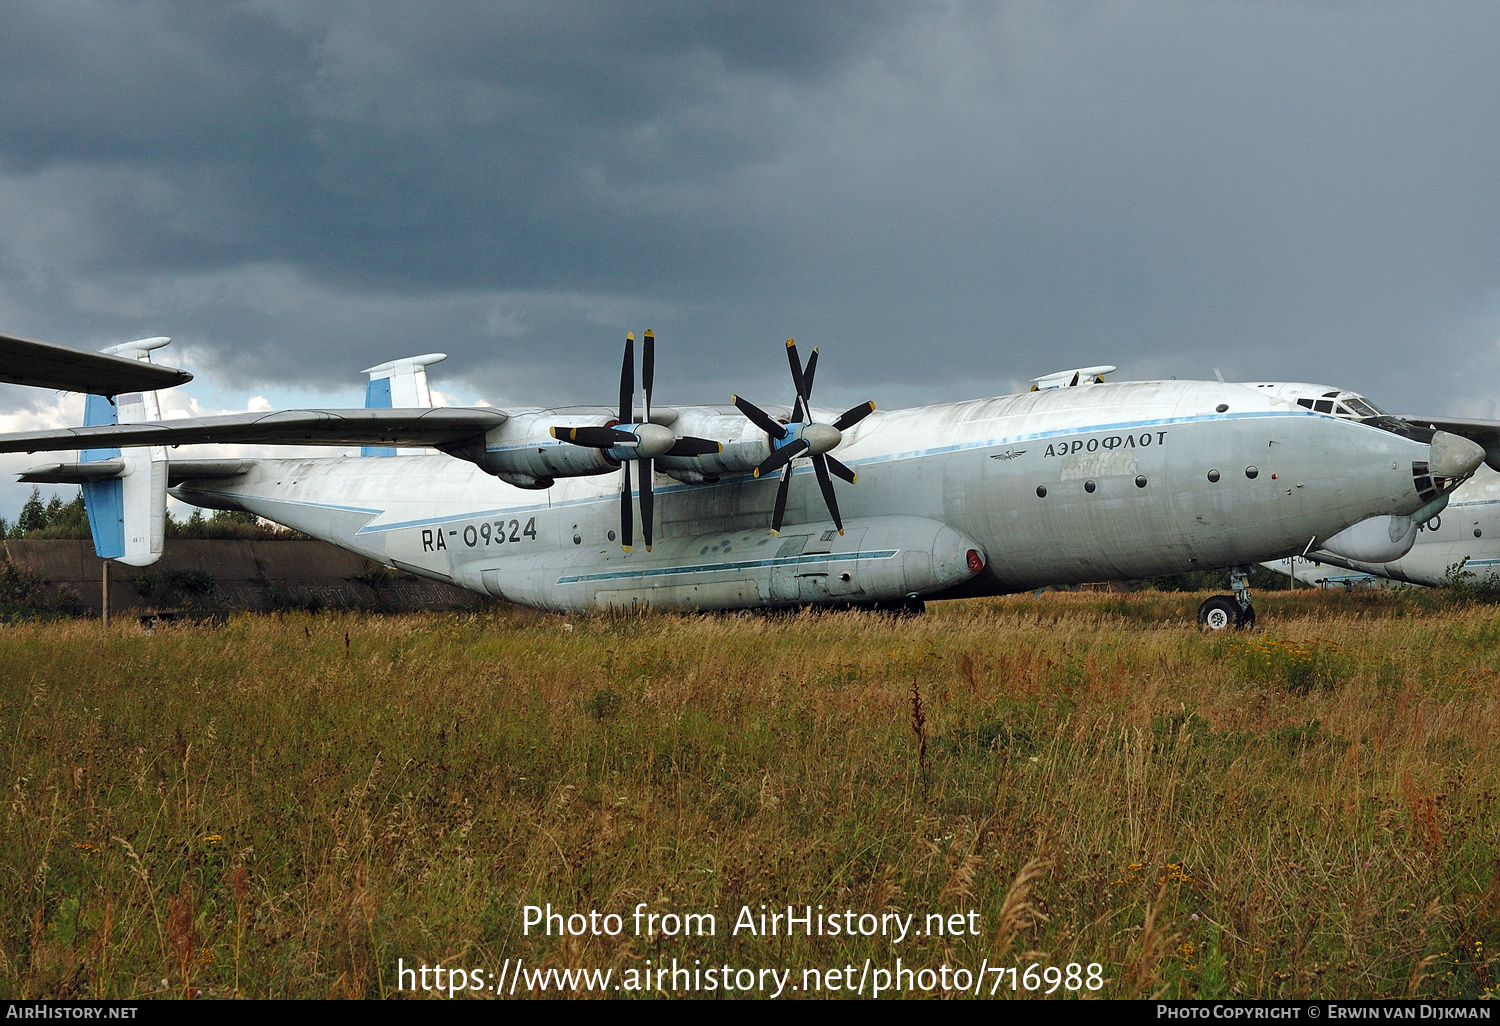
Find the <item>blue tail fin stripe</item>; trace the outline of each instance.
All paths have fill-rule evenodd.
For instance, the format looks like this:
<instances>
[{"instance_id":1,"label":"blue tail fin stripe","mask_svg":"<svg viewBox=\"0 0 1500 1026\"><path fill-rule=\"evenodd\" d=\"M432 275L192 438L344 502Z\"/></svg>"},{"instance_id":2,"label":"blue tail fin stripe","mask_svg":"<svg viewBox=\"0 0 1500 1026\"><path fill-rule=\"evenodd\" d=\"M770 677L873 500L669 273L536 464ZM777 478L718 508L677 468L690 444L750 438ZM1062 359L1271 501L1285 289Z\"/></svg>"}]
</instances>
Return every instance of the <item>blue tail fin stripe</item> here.
<instances>
[{"instance_id":1,"label":"blue tail fin stripe","mask_svg":"<svg viewBox=\"0 0 1500 1026\"><path fill-rule=\"evenodd\" d=\"M119 479L87 482L81 486L96 554L101 558L119 558L125 555L123 493L123 481ZM103 396L87 395L86 400L84 426L99 426L118 423L116 406ZM80 455L81 462L93 462L121 457L119 448L85 449Z\"/></svg>"},{"instance_id":2,"label":"blue tail fin stripe","mask_svg":"<svg viewBox=\"0 0 1500 1026\"><path fill-rule=\"evenodd\" d=\"M387 377L370 380L367 386L365 409L392 409L391 379ZM361 456L393 456L398 453L395 447L366 446L361 448Z\"/></svg>"}]
</instances>

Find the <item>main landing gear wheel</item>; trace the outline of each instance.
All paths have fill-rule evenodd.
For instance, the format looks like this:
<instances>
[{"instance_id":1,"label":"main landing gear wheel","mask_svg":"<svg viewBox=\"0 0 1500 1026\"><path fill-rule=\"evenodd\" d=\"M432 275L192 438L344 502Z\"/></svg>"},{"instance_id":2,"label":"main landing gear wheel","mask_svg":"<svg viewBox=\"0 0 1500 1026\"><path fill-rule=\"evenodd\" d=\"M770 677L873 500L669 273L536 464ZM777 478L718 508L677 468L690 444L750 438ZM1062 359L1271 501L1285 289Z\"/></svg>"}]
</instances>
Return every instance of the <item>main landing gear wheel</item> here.
<instances>
[{"instance_id":1,"label":"main landing gear wheel","mask_svg":"<svg viewBox=\"0 0 1500 1026\"><path fill-rule=\"evenodd\" d=\"M1251 630L1255 624L1255 615L1251 601L1249 582L1251 568L1247 566L1230 567L1230 584L1235 594L1214 596L1205 601L1199 608L1197 616L1200 627L1214 631L1222 630L1231 627L1242 630Z\"/></svg>"},{"instance_id":2,"label":"main landing gear wheel","mask_svg":"<svg viewBox=\"0 0 1500 1026\"><path fill-rule=\"evenodd\" d=\"M1203 602L1198 609L1197 618L1199 626L1213 632L1239 626L1241 611L1239 604L1232 596L1218 595L1210 598Z\"/></svg>"}]
</instances>

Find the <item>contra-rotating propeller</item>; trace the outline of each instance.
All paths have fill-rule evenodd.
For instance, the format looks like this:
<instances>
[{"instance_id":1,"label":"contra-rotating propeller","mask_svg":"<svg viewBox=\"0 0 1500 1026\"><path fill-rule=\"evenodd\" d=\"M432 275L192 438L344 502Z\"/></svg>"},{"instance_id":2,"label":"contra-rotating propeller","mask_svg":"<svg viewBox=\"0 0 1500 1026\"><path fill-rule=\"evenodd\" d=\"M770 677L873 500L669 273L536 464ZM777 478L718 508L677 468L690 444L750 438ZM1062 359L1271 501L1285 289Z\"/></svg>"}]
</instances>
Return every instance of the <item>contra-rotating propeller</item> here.
<instances>
[{"instance_id":1,"label":"contra-rotating propeller","mask_svg":"<svg viewBox=\"0 0 1500 1026\"><path fill-rule=\"evenodd\" d=\"M551 427L551 433L554 438L577 445L601 450L605 457L621 465L621 538L623 550L627 553L633 548L633 526L631 462L640 463L640 498L643 540L648 553L653 548L654 478L652 460L658 456L692 457L721 452L721 443L706 439L676 436L668 427L650 423L654 368L654 332L648 329L643 335L642 378L645 407L641 422L633 423L634 371L634 333L627 333L620 381L619 416L616 422L607 426Z\"/></svg>"},{"instance_id":2,"label":"contra-rotating propeller","mask_svg":"<svg viewBox=\"0 0 1500 1026\"><path fill-rule=\"evenodd\" d=\"M791 373L796 391L792 413L797 420L788 424L780 424L760 409L737 395L732 397L735 406L771 438L773 453L754 470L756 478L779 468L782 472L773 511L772 534L779 534L785 512L793 461L801 456L811 459L825 503L839 533L843 535L843 527L829 472L852 484L858 479L856 473L827 453L843 441L841 433L859 422L876 408L873 402L863 403L842 413L832 425L814 423L808 406L819 352L815 346L804 371L793 339L787 339L786 346Z\"/></svg>"}]
</instances>

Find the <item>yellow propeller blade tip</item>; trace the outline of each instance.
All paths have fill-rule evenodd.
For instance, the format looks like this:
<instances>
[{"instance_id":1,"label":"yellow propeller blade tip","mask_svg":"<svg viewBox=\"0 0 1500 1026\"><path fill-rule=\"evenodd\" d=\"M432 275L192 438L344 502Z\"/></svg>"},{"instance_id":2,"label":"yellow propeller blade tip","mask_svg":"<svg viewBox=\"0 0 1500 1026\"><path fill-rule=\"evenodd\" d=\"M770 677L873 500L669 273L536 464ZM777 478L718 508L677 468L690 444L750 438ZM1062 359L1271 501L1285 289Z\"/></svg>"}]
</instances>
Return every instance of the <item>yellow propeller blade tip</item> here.
<instances>
[{"instance_id":1,"label":"yellow propeller blade tip","mask_svg":"<svg viewBox=\"0 0 1500 1026\"><path fill-rule=\"evenodd\" d=\"M650 337L654 338L654 332L648 328L644 333L644 337Z\"/></svg>"},{"instance_id":2,"label":"yellow propeller blade tip","mask_svg":"<svg viewBox=\"0 0 1500 1026\"><path fill-rule=\"evenodd\" d=\"M753 477L758 478L760 473L759 468L755 468L753 472Z\"/></svg>"},{"instance_id":3,"label":"yellow propeller blade tip","mask_svg":"<svg viewBox=\"0 0 1500 1026\"><path fill-rule=\"evenodd\" d=\"M718 443L718 449L716 450L718 453L722 453L724 448L722 443Z\"/></svg>"},{"instance_id":4,"label":"yellow propeller blade tip","mask_svg":"<svg viewBox=\"0 0 1500 1026\"><path fill-rule=\"evenodd\" d=\"M651 545L647 545L646 547L645 545L646 550L648 553L652 551L652 547Z\"/></svg>"},{"instance_id":5,"label":"yellow propeller blade tip","mask_svg":"<svg viewBox=\"0 0 1500 1026\"><path fill-rule=\"evenodd\" d=\"M841 537L844 535L844 531L841 527L838 531L838 532Z\"/></svg>"},{"instance_id":6,"label":"yellow propeller blade tip","mask_svg":"<svg viewBox=\"0 0 1500 1026\"><path fill-rule=\"evenodd\" d=\"M853 475L853 478L850 483L853 484L857 484L858 478L857 473Z\"/></svg>"},{"instance_id":7,"label":"yellow propeller blade tip","mask_svg":"<svg viewBox=\"0 0 1500 1026\"><path fill-rule=\"evenodd\" d=\"M557 428L553 426L550 430L550 434L554 439L558 438Z\"/></svg>"},{"instance_id":8,"label":"yellow propeller blade tip","mask_svg":"<svg viewBox=\"0 0 1500 1026\"><path fill-rule=\"evenodd\" d=\"M773 528L770 533L774 537L779 537L779 530Z\"/></svg>"},{"instance_id":9,"label":"yellow propeller blade tip","mask_svg":"<svg viewBox=\"0 0 1500 1026\"><path fill-rule=\"evenodd\" d=\"M622 545L623 553L629 554L632 550L632 545Z\"/></svg>"},{"instance_id":10,"label":"yellow propeller blade tip","mask_svg":"<svg viewBox=\"0 0 1500 1026\"><path fill-rule=\"evenodd\" d=\"M633 341L634 339L633 332L627 332L627 341Z\"/></svg>"},{"instance_id":11,"label":"yellow propeller blade tip","mask_svg":"<svg viewBox=\"0 0 1500 1026\"><path fill-rule=\"evenodd\" d=\"M789 349L794 346L794 339L790 338L786 340L786 345Z\"/></svg>"}]
</instances>

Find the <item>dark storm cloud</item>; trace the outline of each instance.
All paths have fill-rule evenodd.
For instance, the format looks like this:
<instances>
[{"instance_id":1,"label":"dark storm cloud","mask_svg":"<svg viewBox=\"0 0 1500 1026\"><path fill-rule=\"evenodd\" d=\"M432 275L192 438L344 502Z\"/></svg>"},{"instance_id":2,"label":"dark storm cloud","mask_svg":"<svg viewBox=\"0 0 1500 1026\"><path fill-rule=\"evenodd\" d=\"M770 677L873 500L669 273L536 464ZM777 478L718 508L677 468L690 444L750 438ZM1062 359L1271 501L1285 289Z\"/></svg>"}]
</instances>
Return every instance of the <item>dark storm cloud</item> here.
<instances>
[{"instance_id":1,"label":"dark storm cloud","mask_svg":"<svg viewBox=\"0 0 1500 1026\"><path fill-rule=\"evenodd\" d=\"M0 309L8 327L63 341L114 341L131 334L172 333L203 368L237 383L346 383L366 363L436 347L454 354L445 368L498 401L577 401L609 394L619 334L651 325L677 348L667 366L684 398L723 400L730 388L785 390L775 341L789 334L825 345L827 399L875 397L882 405L999 390L1034 374L1083 363L1116 362L1127 373L1311 378L1351 384L1403 408L1487 407L1500 357L1500 61L1500 14L1488 6L1292 4L617 4L331 5L12 4L0 11Z\"/></svg>"},{"instance_id":2,"label":"dark storm cloud","mask_svg":"<svg viewBox=\"0 0 1500 1026\"><path fill-rule=\"evenodd\" d=\"M380 281L387 288L640 285L684 262L683 246L667 243L681 217L650 203L633 212L621 191L710 181L745 160L764 159L778 148L774 124L747 117L726 92L734 79L817 83L889 16L881 5L790 5L397 5L280 17L274 9L195 5L8 7L0 45L0 161L15 172L76 165L119 170L122 183L91 197L101 265L142 270L195 268L258 259L291 259L327 280ZM187 216L163 218L160 202L187 209ZM157 187L141 196L140 177Z\"/></svg>"}]
</instances>

